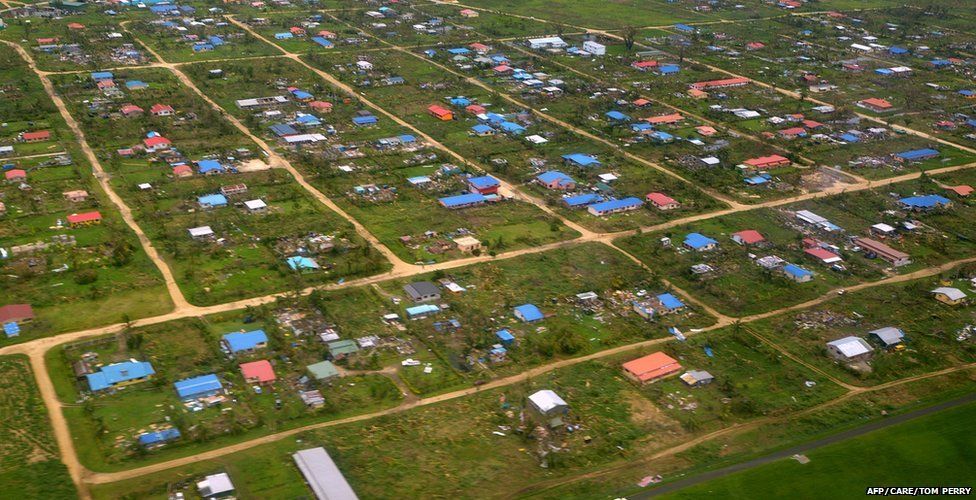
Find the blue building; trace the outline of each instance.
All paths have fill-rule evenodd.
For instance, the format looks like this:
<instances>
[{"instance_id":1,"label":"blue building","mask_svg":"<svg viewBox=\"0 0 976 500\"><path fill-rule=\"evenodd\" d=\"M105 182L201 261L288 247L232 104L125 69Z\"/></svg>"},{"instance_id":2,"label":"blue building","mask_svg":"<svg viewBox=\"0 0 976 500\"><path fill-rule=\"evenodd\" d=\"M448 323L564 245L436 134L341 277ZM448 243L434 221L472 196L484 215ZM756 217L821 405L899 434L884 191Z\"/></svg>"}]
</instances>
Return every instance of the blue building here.
<instances>
[{"instance_id":1,"label":"blue building","mask_svg":"<svg viewBox=\"0 0 976 500\"><path fill-rule=\"evenodd\" d=\"M313 42L325 48L332 48L336 45L332 41L320 36L316 36L311 38Z\"/></svg>"},{"instance_id":2,"label":"blue building","mask_svg":"<svg viewBox=\"0 0 976 500\"><path fill-rule=\"evenodd\" d=\"M919 149L907 151L895 154L896 159L900 161L906 162L923 161L929 159L938 157L940 153L937 150L929 148L922 148L924 149Z\"/></svg>"},{"instance_id":3,"label":"blue building","mask_svg":"<svg viewBox=\"0 0 976 500\"><path fill-rule=\"evenodd\" d=\"M457 209L470 207L484 204L488 200L485 196L479 193L468 193L460 195L451 196L438 199L442 206L451 209Z\"/></svg>"},{"instance_id":4,"label":"blue building","mask_svg":"<svg viewBox=\"0 0 976 500\"><path fill-rule=\"evenodd\" d=\"M576 181L564 173L559 171L547 171L538 175L536 179L538 182L551 189L558 189L563 190L576 188Z\"/></svg>"},{"instance_id":5,"label":"blue building","mask_svg":"<svg viewBox=\"0 0 976 500\"><path fill-rule=\"evenodd\" d=\"M423 304L406 308L406 313L408 318L415 319L424 317L440 312L440 308L438 306L431 304Z\"/></svg>"},{"instance_id":6,"label":"blue building","mask_svg":"<svg viewBox=\"0 0 976 500\"><path fill-rule=\"evenodd\" d=\"M148 380L155 372L150 362L130 361L125 362L117 363L104 366L97 372L86 375L89 386L92 391L100 391L116 387L120 387Z\"/></svg>"},{"instance_id":7,"label":"blue building","mask_svg":"<svg viewBox=\"0 0 976 500\"><path fill-rule=\"evenodd\" d=\"M544 319L544 315L534 304L524 304L514 308L514 314L517 319L527 323L535 322Z\"/></svg>"},{"instance_id":8,"label":"blue building","mask_svg":"<svg viewBox=\"0 0 976 500\"><path fill-rule=\"evenodd\" d=\"M197 162L198 172L202 174L218 173L223 171L223 167L218 161L214 160L201 160ZM226 198L225 203L226 205Z\"/></svg>"},{"instance_id":9,"label":"blue building","mask_svg":"<svg viewBox=\"0 0 976 500\"><path fill-rule=\"evenodd\" d=\"M483 124L477 124L470 128L476 135L481 136L487 136L495 134L495 130L487 125Z\"/></svg>"},{"instance_id":10,"label":"blue building","mask_svg":"<svg viewBox=\"0 0 976 500\"><path fill-rule=\"evenodd\" d=\"M177 428L170 428L165 430L143 433L138 436L138 440L139 444L145 447L155 447L160 446L166 442L180 438L181 434Z\"/></svg>"},{"instance_id":11,"label":"blue building","mask_svg":"<svg viewBox=\"0 0 976 500\"><path fill-rule=\"evenodd\" d=\"M950 206L952 202L948 199L939 195L923 195L919 196L913 196L900 199L899 202L903 207L914 210L927 210L935 208Z\"/></svg>"},{"instance_id":12,"label":"blue building","mask_svg":"<svg viewBox=\"0 0 976 500\"><path fill-rule=\"evenodd\" d=\"M656 297L665 311L668 312L674 312L679 310L685 307L685 304L671 293L664 293L658 295Z\"/></svg>"},{"instance_id":13,"label":"blue building","mask_svg":"<svg viewBox=\"0 0 976 500\"><path fill-rule=\"evenodd\" d=\"M204 208L209 208L222 207L226 206L228 202L225 196L221 194L212 194L198 197L198 203Z\"/></svg>"},{"instance_id":14,"label":"blue building","mask_svg":"<svg viewBox=\"0 0 976 500\"><path fill-rule=\"evenodd\" d=\"M102 71L100 72L92 72L90 76L92 80L96 81L107 80L113 79L113 73L109 71Z\"/></svg>"},{"instance_id":15,"label":"blue building","mask_svg":"<svg viewBox=\"0 0 976 500\"><path fill-rule=\"evenodd\" d=\"M503 345L511 345L515 340L515 338L508 329L502 329L496 332L496 336Z\"/></svg>"},{"instance_id":16,"label":"blue building","mask_svg":"<svg viewBox=\"0 0 976 500\"><path fill-rule=\"evenodd\" d=\"M617 122L625 122L630 121L630 117L627 115L619 111L613 110L604 114L609 120Z\"/></svg>"},{"instance_id":17,"label":"blue building","mask_svg":"<svg viewBox=\"0 0 976 500\"><path fill-rule=\"evenodd\" d=\"M793 264L788 264L783 266L782 271L786 277L796 282L807 282L812 280L813 276L812 272L802 268Z\"/></svg>"},{"instance_id":18,"label":"blue building","mask_svg":"<svg viewBox=\"0 0 976 500\"><path fill-rule=\"evenodd\" d=\"M310 270L316 270L320 268L319 264L315 260L308 257L295 255L297 256L288 257L286 260L287 265L293 270L297 271Z\"/></svg>"},{"instance_id":19,"label":"blue building","mask_svg":"<svg viewBox=\"0 0 976 500\"><path fill-rule=\"evenodd\" d=\"M233 354L252 351L259 348L263 348L267 346L268 338L265 332L259 329L247 332L234 332L223 335L222 341L229 351Z\"/></svg>"},{"instance_id":20,"label":"blue building","mask_svg":"<svg viewBox=\"0 0 976 500\"><path fill-rule=\"evenodd\" d=\"M378 120L376 116L370 115L355 116L352 120L355 125L360 126L366 126L378 124Z\"/></svg>"},{"instance_id":21,"label":"blue building","mask_svg":"<svg viewBox=\"0 0 976 500\"><path fill-rule=\"evenodd\" d=\"M689 233L685 238L683 245L691 249L699 251L705 251L714 249L717 246L718 242L713 239L696 232L694 233Z\"/></svg>"},{"instance_id":22,"label":"blue building","mask_svg":"<svg viewBox=\"0 0 976 500\"><path fill-rule=\"evenodd\" d=\"M635 197L628 197L621 199L615 199L591 204L586 208L592 215L601 216L609 215L615 213L640 209L639 208L643 205L643 201Z\"/></svg>"},{"instance_id":23,"label":"blue building","mask_svg":"<svg viewBox=\"0 0 976 500\"><path fill-rule=\"evenodd\" d=\"M573 164L580 167L598 166L602 164L600 162L595 156L578 153L574 153L572 154L563 155L562 158L566 163Z\"/></svg>"},{"instance_id":24,"label":"blue building","mask_svg":"<svg viewBox=\"0 0 976 500\"><path fill-rule=\"evenodd\" d=\"M585 207L603 201L602 197L593 193L584 194L564 197L563 200L566 205L571 208Z\"/></svg>"},{"instance_id":25,"label":"blue building","mask_svg":"<svg viewBox=\"0 0 976 500\"><path fill-rule=\"evenodd\" d=\"M178 381L174 383L174 387L179 397L184 401L212 396L223 392L222 384L215 374L207 374Z\"/></svg>"}]
</instances>

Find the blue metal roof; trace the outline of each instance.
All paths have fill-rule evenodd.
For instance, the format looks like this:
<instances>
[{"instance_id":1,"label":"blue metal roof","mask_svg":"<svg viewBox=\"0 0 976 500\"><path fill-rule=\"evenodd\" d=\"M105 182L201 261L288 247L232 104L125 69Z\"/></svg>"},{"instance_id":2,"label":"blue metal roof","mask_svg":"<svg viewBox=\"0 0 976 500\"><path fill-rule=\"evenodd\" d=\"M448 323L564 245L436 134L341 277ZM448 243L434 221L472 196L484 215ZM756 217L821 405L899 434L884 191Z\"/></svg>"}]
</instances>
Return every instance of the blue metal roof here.
<instances>
[{"instance_id":1,"label":"blue metal roof","mask_svg":"<svg viewBox=\"0 0 976 500\"><path fill-rule=\"evenodd\" d=\"M635 123L631 125L631 130L637 132L641 132L655 129L651 124L647 123Z\"/></svg>"},{"instance_id":2,"label":"blue metal roof","mask_svg":"<svg viewBox=\"0 0 976 500\"><path fill-rule=\"evenodd\" d=\"M91 75L92 80L98 81L100 80L113 79L113 73L109 71L102 71L100 72L92 72Z\"/></svg>"},{"instance_id":3,"label":"blue metal roof","mask_svg":"<svg viewBox=\"0 0 976 500\"><path fill-rule=\"evenodd\" d=\"M812 272L802 268L793 264L788 264L783 267L783 271L788 274L795 277L799 277L812 276L813 274Z\"/></svg>"},{"instance_id":4,"label":"blue metal roof","mask_svg":"<svg viewBox=\"0 0 976 500\"><path fill-rule=\"evenodd\" d=\"M924 149L919 149L902 152L894 155L904 160L915 160L924 159L930 157L937 156L940 154L937 150L929 148L922 148Z\"/></svg>"},{"instance_id":5,"label":"blue metal roof","mask_svg":"<svg viewBox=\"0 0 976 500\"><path fill-rule=\"evenodd\" d=\"M150 362L128 361L104 366L97 372L85 375L92 391L98 391L107 389L117 384L132 380L144 378L153 375L155 372Z\"/></svg>"},{"instance_id":6,"label":"blue metal roof","mask_svg":"<svg viewBox=\"0 0 976 500\"><path fill-rule=\"evenodd\" d=\"M520 315L522 320L526 322L532 322L544 319L543 313L533 304L524 304L513 308Z\"/></svg>"},{"instance_id":7,"label":"blue metal roof","mask_svg":"<svg viewBox=\"0 0 976 500\"><path fill-rule=\"evenodd\" d=\"M600 162L593 156L580 153L575 153L571 154L563 155L562 158L567 161L574 163L580 166L600 165Z\"/></svg>"},{"instance_id":8,"label":"blue metal roof","mask_svg":"<svg viewBox=\"0 0 976 500\"><path fill-rule=\"evenodd\" d=\"M497 338L504 343L509 343L515 340L515 337L511 334L509 330L505 329L502 329L496 332Z\"/></svg>"},{"instance_id":9,"label":"blue metal roof","mask_svg":"<svg viewBox=\"0 0 976 500\"><path fill-rule=\"evenodd\" d=\"M662 306L669 310L673 310L681 308L685 306L677 297L670 293L662 293L664 294L657 295L657 299L661 302Z\"/></svg>"},{"instance_id":10,"label":"blue metal roof","mask_svg":"<svg viewBox=\"0 0 976 500\"><path fill-rule=\"evenodd\" d=\"M320 119L313 115L307 114L296 117L296 122L297 122L303 125L320 125L321 123Z\"/></svg>"},{"instance_id":11,"label":"blue metal roof","mask_svg":"<svg viewBox=\"0 0 976 500\"><path fill-rule=\"evenodd\" d=\"M314 260L310 258L302 256L293 256L286 259L286 262L292 270L317 269L321 266Z\"/></svg>"},{"instance_id":12,"label":"blue metal roof","mask_svg":"<svg viewBox=\"0 0 976 500\"><path fill-rule=\"evenodd\" d=\"M326 38L318 36L310 38L313 42L318 44L323 47L330 48L334 47L334 43Z\"/></svg>"},{"instance_id":13,"label":"blue metal roof","mask_svg":"<svg viewBox=\"0 0 976 500\"><path fill-rule=\"evenodd\" d=\"M274 124L269 127L272 132L281 137L292 135L296 135L299 133L295 128L290 125L286 124Z\"/></svg>"},{"instance_id":14,"label":"blue metal roof","mask_svg":"<svg viewBox=\"0 0 976 500\"><path fill-rule=\"evenodd\" d=\"M472 131L478 134L487 134L495 130L486 125L482 124L478 124L471 127Z\"/></svg>"},{"instance_id":15,"label":"blue metal roof","mask_svg":"<svg viewBox=\"0 0 976 500\"><path fill-rule=\"evenodd\" d=\"M482 189L496 187L500 185L500 182L496 179L490 176L480 176L478 177L473 177L468 179L468 183L475 188Z\"/></svg>"},{"instance_id":16,"label":"blue metal roof","mask_svg":"<svg viewBox=\"0 0 976 500\"><path fill-rule=\"evenodd\" d=\"M314 96L310 93L306 91L299 89L295 89L291 91L293 96L299 99L312 99Z\"/></svg>"},{"instance_id":17,"label":"blue metal roof","mask_svg":"<svg viewBox=\"0 0 976 500\"><path fill-rule=\"evenodd\" d=\"M199 197L198 198L198 203L201 205L214 207L227 205L227 200L225 196L221 194L211 194Z\"/></svg>"},{"instance_id":18,"label":"blue metal roof","mask_svg":"<svg viewBox=\"0 0 976 500\"><path fill-rule=\"evenodd\" d=\"M711 245L716 245L717 241L699 233L695 232L696 233L690 233L685 237L684 244L694 249L702 248Z\"/></svg>"},{"instance_id":19,"label":"blue metal roof","mask_svg":"<svg viewBox=\"0 0 976 500\"><path fill-rule=\"evenodd\" d=\"M282 33L277 33L274 35L276 39L280 40L293 38L293 37L292 33L288 32L280 32Z\"/></svg>"},{"instance_id":20,"label":"blue metal roof","mask_svg":"<svg viewBox=\"0 0 976 500\"><path fill-rule=\"evenodd\" d=\"M612 120L619 121L629 121L631 117L619 111L614 110L605 113L606 117Z\"/></svg>"},{"instance_id":21,"label":"blue metal roof","mask_svg":"<svg viewBox=\"0 0 976 500\"><path fill-rule=\"evenodd\" d=\"M672 74L680 72L680 68L678 65L670 64L659 65L656 72L663 74Z\"/></svg>"},{"instance_id":22,"label":"blue metal roof","mask_svg":"<svg viewBox=\"0 0 976 500\"><path fill-rule=\"evenodd\" d=\"M222 390L222 384L215 374L207 374L178 381L174 383L174 387L181 399L186 399L208 395Z\"/></svg>"},{"instance_id":23,"label":"blue metal roof","mask_svg":"<svg viewBox=\"0 0 976 500\"><path fill-rule=\"evenodd\" d=\"M906 206L914 208L932 208L938 206L945 206L951 204L951 200L939 195L922 195L920 196L915 196L903 198L899 200L900 203Z\"/></svg>"},{"instance_id":24,"label":"blue metal roof","mask_svg":"<svg viewBox=\"0 0 976 500\"><path fill-rule=\"evenodd\" d=\"M406 311L408 317L413 317L438 312L441 310L438 306L431 304L423 304L407 308Z\"/></svg>"},{"instance_id":25,"label":"blue metal roof","mask_svg":"<svg viewBox=\"0 0 976 500\"><path fill-rule=\"evenodd\" d=\"M905 54L909 52L910 51L906 48L898 46L893 46L889 48L889 53L894 54Z\"/></svg>"},{"instance_id":26,"label":"blue metal roof","mask_svg":"<svg viewBox=\"0 0 976 500\"><path fill-rule=\"evenodd\" d=\"M19 325L15 322L8 322L3 324L3 329L5 334L7 338L19 336L20 330Z\"/></svg>"},{"instance_id":27,"label":"blue metal roof","mask_svg":"<svg viewBox=\"0 0 976 500\"><path fill-rule=\"evenodd\" d=\"M181 437L181 434L177 428L170 428L160 431L149 432L139 435L138 440L141 445L150 445L177 439Z\"/></svg>"},{"instance_id":28,"label":"blue metal roof","mask_svg":"<svg viewBox=\"0 0 976 500\"><path fill-rule=\"evenodd\" d=\"M465 194L441 198L439 199L440 203L449 208L458 206L462 206L471 204L482 203L486 201L485 196L479 193L467 193Z\"/></svg>"},{"instance_id":29,"label":"blue metal roof","mask_svg":"<svg viewBox=\"0 0 976 500\"><path fill-rule=\"evenodd\" d=\"M840 139L847 142L855 143L860 141L859 137L853 134L849 133L844 133L839 136Z\"/></svg>"},{"instance_id":30,"label":"blue metal roof","mask_svg":"<svg viewBox=\"0 0 976 500\"><path fill-rule=\"evenodd\" d=\"M499 125L502 130L509 133L518 134L524 133L526 129L520 125L516 123L508 121L504 121Z\"/></svg>"},{"instance_id":31,"label":"blue metal roof","mask_svg":"<svg viewBox=\"0 0 976 500\"><path fill-rule=\"evenodd\" d=\"M416 142L416 137L412 135L408 134L402 134L404 135L399 135L398 138L401 142L406 143L411 143Z\"/></svg>"},{"instance_id":32,"label":"blue metal roof","mask_svg":"<svg viewBox=\"0 0 976 500\"><path fill-rule=\"evenodd\" d=\"M454 48L448 49L448 52L454 55L462 55L467 54L471 52L469 49L461 47L457 48Z\"/></svg>"},{"instance_id":33,"label":"blue metal roof","mask_svg":"<svg viewBox=\"0 0 976 500\"><path fill-rule=\"evenodd\" d=\"M590 209L597 212L604 212L617 210L630 207L639 206L643 205L643 201L635 197L628 197L626 198L618 199L595 203L589 206Z\"/></svg>"},{"instance_id":34,"label":"blue metal roof","mask_svg":"<svg viewBox=\"0 0 976 500\"><path fill-rule=\"evenodd\" d=\"M144 88L149 86L145 82L138 80L131 80L126 82L126 87L130 89Z\"/></svg>"},{"instance_id":35,"label":"blue metal roof","mask_svg":"<svg viewBox=\"0 0 976 500\"><path fill-rule=\"evenodd\" d=\"M236 332L225 334L222 338L232 353L256 348L260 344L266 344L268 340L266 333L261 329L247 332Z\"/></svg>"},{"instance_id":36,"label":"blue metal roof","mask_svg":"<svg viewBox=\"0 0 976 500\"><path fill-rule=\"evenodd\" d=\"M378 122L378 118L372 115L365 116L357 116L352 119L353 123L357 125L365 125L374 124Z\"/></svg>"},{"instance_id":37,"label":"blue metal roof","mask_svg":"<svg viewBox=\"0 0 976 500\"><path fill-rule=\"evenodd\" d=\"M218 161L214 160L201 160L197 162L196 161L199 173L204 174L214 171L222 171L223 167ZM226 204L226 198L223 203Z\"/></svg>"},{"instance_id":38,"label":"blue metal roof","mask_svg":"<svg viewBox=\"0 0 976 500\"><path fill-rule=\"evenodd\" d=\"M450 99L450 104L461 107L465 107L471 104L470 100L464 97L458 96L459 97L454 97Z\"/></svg>"},{"instance_id":39,"label":"blue metal roof","mask_svg":"<svg viewBox=\"0 0 976 500\"><path fill-rule=\"evenodd\" d=\"M692 32L696 29L686 24L680 23L674 25L674 28L680 31L688 32Z\"/></svg>"},{"instance_id":40,"label":"blue metal roof","mask_svg":"<svg viewBox=\"0 0 976 500\"><path fill-rule=\"evenodd\" d=\"M603 200L601 196L591 193L564 197L563 200L569 207L576 207L585 206L599 202Z\"/></svg>"},{"instance_id":41,"label":"blue metal roof","mask_svg":"<svg viewBox=\"0 0 976 500\"><path fill-rule=\"evenodd\" d=\"M213 35L208 37L209 42L213 45L215 46L219 46L224 44L224 40L219 36Z\"/></svg>"},{"instance_id":42,"label":"blue metal roof","mask_svg":"<svg viewBox=\"0 0 976 500\"><path fill-rule=\"evenodd\" d=\"M564 173L559 171L547 171L540 174L536 177L538 180L547 184L557 181L559 185L571 184L576 182L571 177Z\"/></svg>"}]
</instances>

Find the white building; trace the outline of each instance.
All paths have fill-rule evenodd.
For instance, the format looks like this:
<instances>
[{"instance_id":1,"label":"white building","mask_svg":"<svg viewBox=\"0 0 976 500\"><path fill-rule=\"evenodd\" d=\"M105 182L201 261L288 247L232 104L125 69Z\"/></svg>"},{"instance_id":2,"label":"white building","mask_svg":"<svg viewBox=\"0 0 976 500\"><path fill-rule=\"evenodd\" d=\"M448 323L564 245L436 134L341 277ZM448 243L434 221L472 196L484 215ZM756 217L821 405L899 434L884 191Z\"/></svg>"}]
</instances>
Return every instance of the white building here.
<instances>
[{"instance_id":1,"label":"white building","mask_svg":"<svg viewBox=\"0 0 976 500\"><path fill-rule=\"evenodd\" d=\"M299 451L293 455L297 466L318 500L358 500L357 496L325 449L319 447Z\"/></svg>"},{"instance_id":2,"label":"white building","mask_svg":"<svg viewBox=\"0 0 976 500\"><path fill-rule=\"evenodd\" d=\"M528 41L530 48L538 50L542 49L557 48L562 49L568 47L568 43L564 41L561 37L553 36L554 37L549 37L530 39Z\"/></svg>"},{"instance_id":3,"label":"white building","mask_svg":"<svg viewBox=\"0 0 976 500\"><path fill-rule=\"evenodd\" d=\"M584 41L583 46L582 45L583 50L593 55L602 56L606 54L606 46L602 44L598 43L594 41Z\"/></svg>"},{"instance_id":4,"label":"white building","mask_svg":"<svg viewBox=\"0 0 976 500\"><path fill-rule=\"evenodd\" d=\"M213 498L226 496L231 494L235 489L227 473L218 473L220 474L208 475L203 481L197 482L197 488L202 498Z\"/></svg>"}]
</instances>

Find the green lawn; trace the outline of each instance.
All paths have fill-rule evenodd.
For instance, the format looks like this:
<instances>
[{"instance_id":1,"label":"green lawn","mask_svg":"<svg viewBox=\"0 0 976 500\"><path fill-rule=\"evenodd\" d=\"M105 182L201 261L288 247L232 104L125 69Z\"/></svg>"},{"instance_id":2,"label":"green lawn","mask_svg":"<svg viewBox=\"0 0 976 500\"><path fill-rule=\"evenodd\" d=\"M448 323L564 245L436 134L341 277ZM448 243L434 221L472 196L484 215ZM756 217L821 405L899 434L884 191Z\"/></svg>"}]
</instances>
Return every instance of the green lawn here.
<instances>
[{"instance_id":1,"label":"green lawn","mask_svg":"<svg viewBox=\"0 0 976 500\"><path fill-rule=\"evenodd\" d=\"M805 453L812 462L803 464L791 459L786 459L678 491L661 498L752 498L758 490L767 498L823 498L817 493L829 484L832 498L853 498L862 496L868 486L971 486L976 478L976 470L970 466L976 458L976 437L971 430L971 423L976 416L976 403L938 413Z\"/></svg>"}]
</instances>

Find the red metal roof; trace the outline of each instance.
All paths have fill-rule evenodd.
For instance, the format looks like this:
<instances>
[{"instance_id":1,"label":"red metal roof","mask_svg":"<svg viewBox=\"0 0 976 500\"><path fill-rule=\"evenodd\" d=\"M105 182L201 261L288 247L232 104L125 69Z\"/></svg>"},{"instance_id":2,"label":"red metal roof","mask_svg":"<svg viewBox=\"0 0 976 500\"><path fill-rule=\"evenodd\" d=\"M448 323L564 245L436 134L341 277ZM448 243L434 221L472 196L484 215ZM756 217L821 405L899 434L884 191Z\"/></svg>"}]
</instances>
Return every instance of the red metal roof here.
<instances>
[{"instance_id":1,"label":"red metal roof","mask_svg":"<svg viewBox=\"0 0 976 500\"><path fill-rule=\"evenodd\" d=\"M737 236L743 243L748 244L752 244L764 241L764 238L762 234L755 230L744 230L733 234L733 236Z\"/></svg>"},{"instance_id":2,"label":"red metal roof","mask_svg":"<svg viewBox=\"0 0 976 500\"><path fill-rule=\"evenodd\" d=\"M50 131L42 130L43 131L28 132L24 132L22 136L23 140L37 140L48 139L50 136Z\"/></svg>"},{"instance_id":3,"label":"red metal roof","mask_svg":"<svg viewBox=\"0 0 976 500\"><path fill-rule=\"evenodd\" d=\"M277 378L269 361L265 360L253 361L255 362L244 363L240 365L241 372L247 382L256 382L260 383L273 381Z\"/></svg>"},{"instance_id":4,"label":"red metal roof","mask_svg":"<svg viewBox=\"0 0 976 500\"><path fill-rule=\"evenodd\" d=\"M73 224L89 222L98 221L102 219L102 215L97 211L92 211L79 214L71 214L67 216L67 219L70 224Z\"/></svg>"},{"instance_id":5,"label":"red metal roof","mask_svg":"<svg viewBox=\"0 0 976 500\"><path fill-rule=\"evenodd\" d=\"M678 202L670 197L662 193L658 192L652 192L647 195L647 200L658 206L663 206L671 204L675 204Z\"/></svg>"},{"instance_id":6,"label":"red metal roof","mask_svg":"<svg viewBox=\"0 0 976 500\"><path fill-rule=\"evenodd\" d=\"M682 367L677 361L661 351L652 354L633 360L623 364L623 369L631 374L643 383L652 380L680 371Z\"/></svg>"},{"instance_id":7,"label":"red metal roof","mask_svg":"<svg viewBox=\"0 0 976 500\"><path fill-rule=\"evenodd\" d=\"M17 322L33 319L35 316L30 304L10 304L0 307L0 323Z\"/></svg>"}]
</instances>

